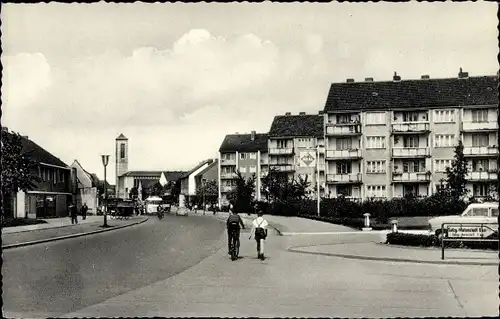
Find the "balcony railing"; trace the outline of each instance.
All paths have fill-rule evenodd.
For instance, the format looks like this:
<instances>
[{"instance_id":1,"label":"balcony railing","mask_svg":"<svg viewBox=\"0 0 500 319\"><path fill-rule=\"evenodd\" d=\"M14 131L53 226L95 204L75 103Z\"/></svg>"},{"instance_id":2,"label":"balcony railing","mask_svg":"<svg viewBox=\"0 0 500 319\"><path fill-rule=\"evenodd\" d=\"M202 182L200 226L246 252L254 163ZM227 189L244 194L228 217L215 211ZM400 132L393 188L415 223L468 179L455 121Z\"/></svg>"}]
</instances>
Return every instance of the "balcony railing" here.
<instances>
[{"instance_id":1,"label":"balcony railing","mask_svg":"<svg viewBox=\"0 0 500 319\"><path fill-rule=\"evenodd\" d=\"M329 159L338 159L357 158L361 158L361 150L359 149L353 149L349 150L327 150L326 153L326 158Z\"/></svg>"},{"instance_id":2,"label":"balcony railing","mask_svg":"<svg viewBox=\"0 0 500 319\"><path fill-rule=\"evenodd\" d=\"M478 147L470 146L465 146L463 151L465 156L494 156L498 155L498 147L494 146L482 146Z\"/></svg>"},{"instance_id":3,"label":"balcony railing","mask_svg":"<svg viewBox=\"0 0 500 319\"><path fill-rule=\"evenodd\" d=\"M392 152L392 156L395 157L416 157L429 156L430 154L430 149L428 148L415 147L411 148L393 148Z\"/></svg>"},{"instance_id":4,"label":"balcony railing","mask_svg":"<svg viewBox=\"0 0 500 319\"><path fill-rule=\"evenodd\" d=\"M325 164L318 164L318 168L320 171L324 171L325 169Z\"/></svg>"},{"instance_id":5,"label":"balcony railing","mask_svg":"<svg viewBox=\"0 0 500 319\"><path fill-rule=\"evenodd\" d=\"M233 172L229 173L224 172L223 174L221 171L220 177L223 179L231 179L236 178L237 174Z\"/></svg>"},{"instance_id":6,"label":"balcony railing","mask_svg":"<svg viewBox=\"0 0 500 319\"><path fill-rule=\"evenodd\" d=\"M289 155L293 154L293 148L291 147L287 147L289 148L270 148L269 150L269 154L272 155Z\"/></svg>"},{"instance_id":7,"label":"balcony railing","mask_svg":"<svg viewBox=\"0 0 500 319\"><path fill-rule=\"evenodd\" d=\"M221 165L236 165L236 159L221 159Z\"/></svg>"},{"instance_id":8,"label":"balcony railing","mask_svg":"<svg viewBox=\"0 0 500 319\"><path fill-rule=\"evenodd\" d=\"M473 171L468 173L467 178L468 180L481 181L497 180L498 178L498 171L494 171L493 170L489 171Z\"/></svg>"},{"instance_id":9,"label":"balcony railing","mask_svg":"<svg viewBox=\"0 0 500 319\"><path fill-rule=\"evenodd\" d=\"M361 124L359 123L327 123L326 126L326 135L332 136L345 135L359 135L362 133L361 128Z\"/></svg>"},{"instance_id":10,"label":"balcony railing","mask_svg":"<svg viewBox=\"0 0 500 319\"><path fill-rule=\"evenodd\" d=\"M229 192L234 191L232 190L236 187L232 186L222 186L221 189L222 192Z\"/></svg>"},{"instance_id":11,"label":"balcony railing","mask_svg":"<svg viewBox=\"0 0 500 319\"><path fill-rule=\"evenodd\" d=\"M295 171L294 166L295 165L287 164L270 164L270 168L277 171L286 172L291 172Z\"/></svg>"},{"instance_id":12,"label":"balcony railing","mask_svg":"<svg viewBox=\"0 0 500 319\"><path fill-rule=\"evenodd\" d=\"M423 133L428 132L430 131L430 127L429 122L401 122L399 123L393 123L392 126L392 133Z\"/></svg>"},{"instance_id":13,"label":"balcony railing","mask_svg":"<svg viewBox=\"0 0 500 319\"><path fill-rule=\"evenodd\" d=\"M462 131L485 131L498 130L498 126L497 122L494 121L490 122L479 122L466 121L462 122Z\"/></svg>"},{"instance_id":14,"label":"balcony railing","mask_svg":"<svg viewBox=\"0 0 500 319\"><path fill-rule=\"evenodd\" d=\"M360 183L362 179L360 173L352 173L350 174L327 174L327 183L336 183L340 184L345 183Z\"/></svg>"},{"instance_id":15,"label":"balcony railing","mask_svg":"<svg viewBox=\"0 0 500 319\"><path fill-rule=\"evenodd\" d=\"M430 171L424 172L404 172L394 171L392 175L392 181L395 182L430 182L431 178L431 176Z\"/></svg>"}]
</instances>

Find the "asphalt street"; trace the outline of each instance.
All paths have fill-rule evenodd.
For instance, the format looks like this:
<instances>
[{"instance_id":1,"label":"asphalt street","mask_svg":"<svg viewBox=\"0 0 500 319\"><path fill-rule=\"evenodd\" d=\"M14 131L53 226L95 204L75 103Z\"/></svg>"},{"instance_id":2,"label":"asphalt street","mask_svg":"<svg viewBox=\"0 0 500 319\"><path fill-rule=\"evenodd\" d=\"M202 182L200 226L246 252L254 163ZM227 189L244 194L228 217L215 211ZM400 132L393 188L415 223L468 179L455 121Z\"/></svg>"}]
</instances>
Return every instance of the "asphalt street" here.
<instances>
[{"instance_id":1,"label":"asphalt street","mask_svg":"<svg viewBox=\"0 0 500 319\"><path fill-rule=\"evenodd\" d=\"M189 217L166 215L162 221L154 218L140 225L99 234L3 251L3 309L6 315L21 317L40 317L57 316L98 303L113 297L168 278L185 270L216 252L225 242L224 225L215 219L196 216Z\"/></svg>"}]
</instances>

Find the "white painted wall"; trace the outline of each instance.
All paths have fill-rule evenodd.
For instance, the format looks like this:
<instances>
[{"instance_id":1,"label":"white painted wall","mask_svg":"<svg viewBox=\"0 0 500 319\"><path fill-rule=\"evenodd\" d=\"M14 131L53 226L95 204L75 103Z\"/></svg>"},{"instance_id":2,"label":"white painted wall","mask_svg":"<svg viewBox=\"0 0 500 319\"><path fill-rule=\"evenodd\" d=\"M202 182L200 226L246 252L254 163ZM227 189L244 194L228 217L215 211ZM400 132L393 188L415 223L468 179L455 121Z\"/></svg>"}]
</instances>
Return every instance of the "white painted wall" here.
<instances>
[{"instance_id":1,"label":"white painted wall","mask_svg":"<svg viewBox=\"0 0 500 319\"><path fill-rule=\"evenodd\" d=\"M196 186L195 176L200 172L206 168L206 167L210 164L206 163L200 167L195 171L188 177L188 195L196 195Z\"/></svg>"},{"instance_id":2,"label":"white painted wall","mask_svg":"<svg viewBox=\"0 0 500 319\"><path fill-rule=\"evenodd\" d=\"M26 194L22 190L18 192L16 196L16 205L15 218L23 218L27 217L26 214L26 209L25 204L26 198Z\"/></svg>"}]
</instances>

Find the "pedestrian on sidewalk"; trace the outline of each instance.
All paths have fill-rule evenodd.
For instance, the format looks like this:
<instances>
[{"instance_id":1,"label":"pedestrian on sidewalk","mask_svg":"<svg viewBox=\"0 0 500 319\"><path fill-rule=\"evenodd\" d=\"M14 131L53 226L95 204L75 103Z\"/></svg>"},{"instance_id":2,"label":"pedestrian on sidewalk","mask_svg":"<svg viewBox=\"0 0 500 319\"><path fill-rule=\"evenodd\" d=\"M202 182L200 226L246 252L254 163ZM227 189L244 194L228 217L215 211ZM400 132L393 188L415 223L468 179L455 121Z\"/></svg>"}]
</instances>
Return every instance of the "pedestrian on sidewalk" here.
<instances>
[{"instance_id":1,"label":"pedestrian on sidewalk","mask_svg":"<svg viewBox=\"0 0 500 319\"><path fill-rule=\"evenodd\" d=\"M77 208L75 204L71 204L69 210L70 210L71 220L72 224L78 224L78 220L77 215L78 213Z\"/></svg>"},{"instance_id":2,"label":"pedestrian on sidewalk","mask_svg":"<svg viewBox=\"0 0 500 319\"><path fill-rule=\"evenodd\" d=\"M257 212L258 217L252 221L252 228L249 239L251 239L252 235L253 234L257 244L257 254L259 259L263 260L265 259L264 254L264 241L267 237L267 229L268 223L263 217L263 213L260 208Z\"/></svg>"},{"instance_id":3,"label":"pedestrian on sidewalk","mask_svg":"<svg viewBox=\"0 0 500 319\"><path fill-rule=\"evenodd\" d=\"M88 208L87 204L85 202L81 209L82 217L83 220L85 220L87 216Z\"/></svg>"}]
</instances>

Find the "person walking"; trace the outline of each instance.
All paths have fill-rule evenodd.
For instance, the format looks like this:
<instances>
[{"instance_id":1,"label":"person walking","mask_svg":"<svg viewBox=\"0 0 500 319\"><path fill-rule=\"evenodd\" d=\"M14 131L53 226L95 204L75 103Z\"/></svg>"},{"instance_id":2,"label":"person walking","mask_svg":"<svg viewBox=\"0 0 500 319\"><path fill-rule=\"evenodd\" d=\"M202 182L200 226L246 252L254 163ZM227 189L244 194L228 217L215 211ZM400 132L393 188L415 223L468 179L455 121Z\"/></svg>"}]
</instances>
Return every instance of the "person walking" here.
<instances>
[{"instance_id":1,"label":"person walking","mask_svg":"<svg viewBox=\"0 0 500 319\"><path fill-rule=\"evenodd\" d=\"M70 212L72 224L78 224L78 220L77 215L78 213L76 205L72 204L70 206Z\"/></svg>"},{"instance_id":2,"label":"person walking","mask_svg":"<svg viewBox=\"0 0 500 319\"><path fill-rule=\"evenodd\" d=\"M88 208L87 204L85 202L81 209L82 217L83 220L85 220L87 216Z\"/></svg>"},{"instance_id":3,"label":"person walking","mask_svg":"<svg viewBox=\"0 0 500 319\"><path fill-rule=\"evenodd\" d=\"M263 260L265 259L264 254L264 241L267 237L267 229L268 223L263 217L263 212L259 209L257 213L258 217L252 221L252 228L249 239L251 239L252 235L253 234L257 244L257 258Z\"/></svg>"}]
</instances>

